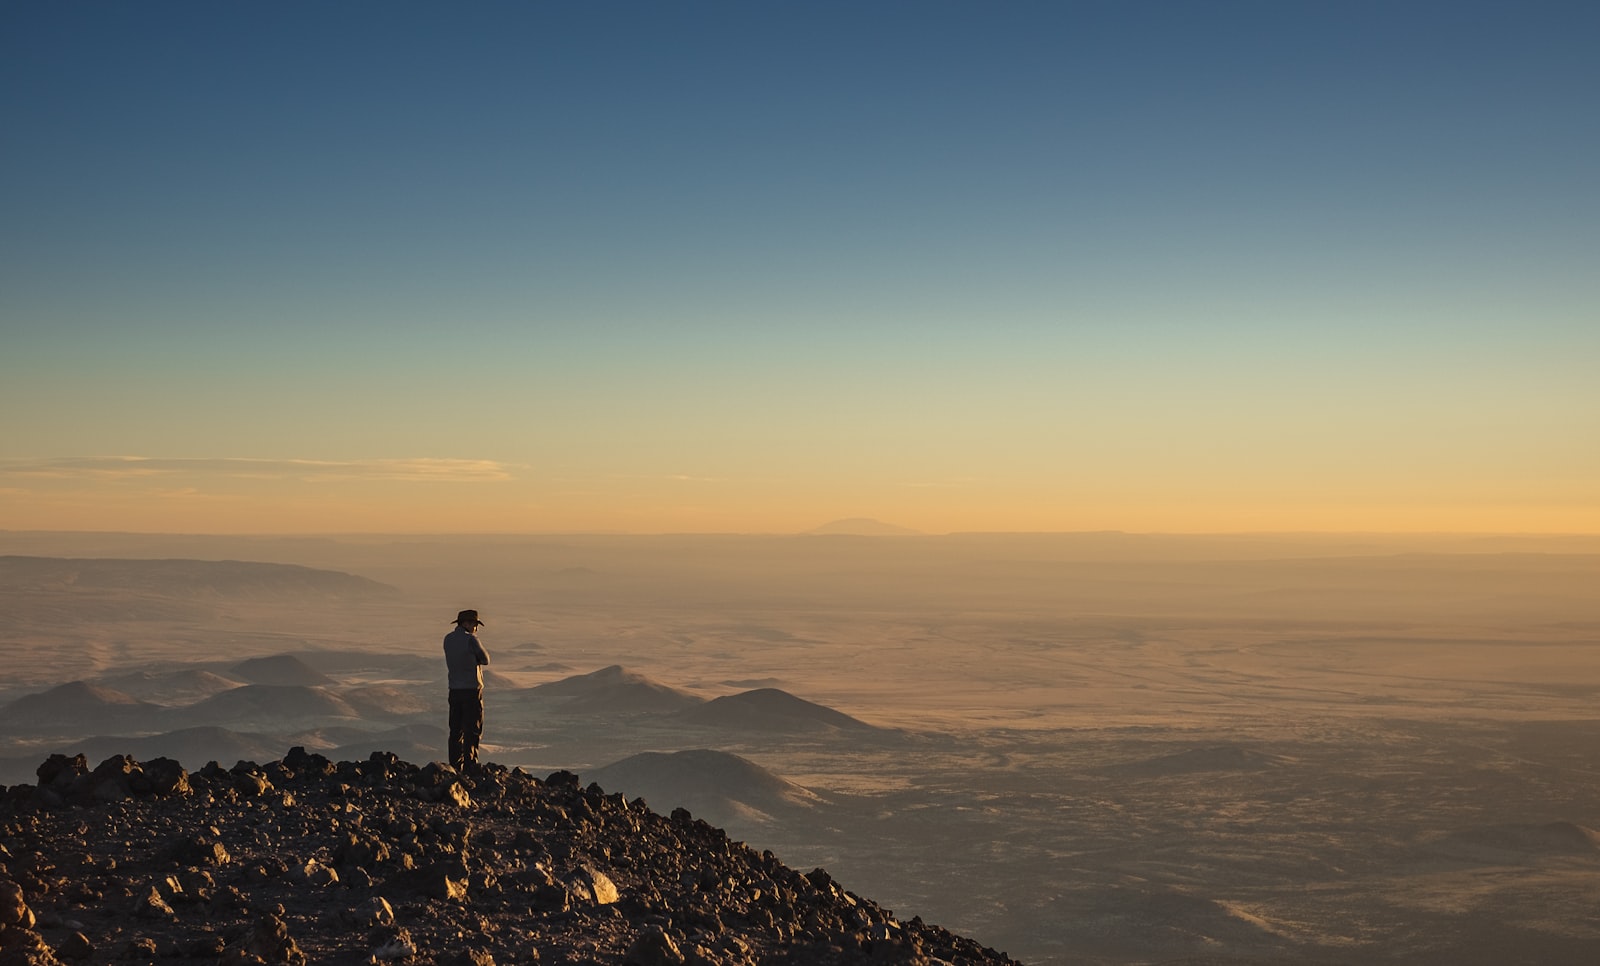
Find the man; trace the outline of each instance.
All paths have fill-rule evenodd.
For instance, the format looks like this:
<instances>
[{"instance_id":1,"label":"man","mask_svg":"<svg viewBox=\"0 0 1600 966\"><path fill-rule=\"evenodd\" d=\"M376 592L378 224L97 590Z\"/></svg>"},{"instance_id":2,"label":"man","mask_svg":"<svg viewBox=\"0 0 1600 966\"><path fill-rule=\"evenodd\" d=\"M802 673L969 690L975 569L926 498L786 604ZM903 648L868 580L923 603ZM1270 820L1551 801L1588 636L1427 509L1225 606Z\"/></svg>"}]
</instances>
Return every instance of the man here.
<instances>
[{"instance_id":1,"label":"man","mask_svg":"<svg viewBox=\"0 0 1600 966\"><path fill-rule=\"evenodd\" d=\"M476 771L478 767L478 752L484 717L482 667L490 663L489 656L476 636L476 628L483 625L476 610L461 610L457 616L455 629L444 637L443 646L448 672L449 700L449 753L451 765L459 771Z\"/></svg>"}]
</instances>

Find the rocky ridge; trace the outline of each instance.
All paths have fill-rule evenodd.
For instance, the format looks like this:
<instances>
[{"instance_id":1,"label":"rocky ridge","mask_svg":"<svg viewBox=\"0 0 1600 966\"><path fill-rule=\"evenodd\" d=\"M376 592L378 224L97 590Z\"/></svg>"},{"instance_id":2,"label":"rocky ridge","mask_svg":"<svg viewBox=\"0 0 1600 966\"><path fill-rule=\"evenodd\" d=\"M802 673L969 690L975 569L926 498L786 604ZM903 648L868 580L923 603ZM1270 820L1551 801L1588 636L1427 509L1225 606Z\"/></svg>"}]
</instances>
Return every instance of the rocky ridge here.
<instances>
[{"instance_id":1,"label":"rocky ridge","mask_svg":"<svg viewBox=\"0 0 1600 966\"><path fill-rule=\"evenodd\" d=\"M360 762L336 762L296 747L280 761L207 766L191 775L173 760L112 756L91 769L83 756L54 755L38 767L38 784L0 787L0 966L181 960L223 963L635 964L639 966L755 966L759 964L1007 964L1011 958L916 918L902 922L872 901L850 894L820 868L804 875L679 809L667 817L562 771L543 778L489 763L468 776L438 762L418 767L381 751Z\"/></svg>"}]
</instances>

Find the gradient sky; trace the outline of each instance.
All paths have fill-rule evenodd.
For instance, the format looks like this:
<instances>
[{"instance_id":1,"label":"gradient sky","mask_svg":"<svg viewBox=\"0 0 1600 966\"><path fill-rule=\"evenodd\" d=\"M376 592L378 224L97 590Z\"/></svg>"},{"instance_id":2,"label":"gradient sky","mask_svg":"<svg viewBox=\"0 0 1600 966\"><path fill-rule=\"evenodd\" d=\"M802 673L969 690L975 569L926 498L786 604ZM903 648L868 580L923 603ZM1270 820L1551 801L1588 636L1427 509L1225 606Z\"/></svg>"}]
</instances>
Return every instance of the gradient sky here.
<instances>
[{"instance_id":1,"label":"gradient sky","mask_svg":"<svg viewBox=\"0 0 1600 966\"><path fill-rule=\"evenodd\" d=\"M924 530L1435 530L1600 532L1600 3L1525 2L1055 2L51 3L14 0L0 14L0 528L280 532L343 531L800 531L839 517L869 516Z\"/></svg>"}]
</instances>

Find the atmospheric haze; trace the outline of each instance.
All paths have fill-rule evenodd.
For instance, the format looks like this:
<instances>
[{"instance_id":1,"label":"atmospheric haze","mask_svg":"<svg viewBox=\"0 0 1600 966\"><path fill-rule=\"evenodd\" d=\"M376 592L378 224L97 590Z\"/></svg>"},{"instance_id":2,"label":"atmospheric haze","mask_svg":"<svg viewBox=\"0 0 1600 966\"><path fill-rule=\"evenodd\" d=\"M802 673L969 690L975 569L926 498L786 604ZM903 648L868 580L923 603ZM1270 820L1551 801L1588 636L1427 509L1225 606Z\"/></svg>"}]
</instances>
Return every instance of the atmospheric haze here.
<instances>
[{"instance_id":1,"label":"atmospheric haze","mask_svg":"<svg viewBox=\"0 0 1600 966\"><path fill-rule=\"evenodd\" d=\"M1593 753L1600 744L1600 537L1057 534L240 538L0 531L1 782L22 783L51 751L179 757L186 765L279 758L294 744L348 759L384 749L418 761L444 757L442 637L457 609L476 606L488 623L487 758L542 774L564 767L664 810L681 806L802 869L822 865L849 889L1037 964L1236 963L1581 964L1600 958L1600 772Z\"/></svg>"}]
</instances>

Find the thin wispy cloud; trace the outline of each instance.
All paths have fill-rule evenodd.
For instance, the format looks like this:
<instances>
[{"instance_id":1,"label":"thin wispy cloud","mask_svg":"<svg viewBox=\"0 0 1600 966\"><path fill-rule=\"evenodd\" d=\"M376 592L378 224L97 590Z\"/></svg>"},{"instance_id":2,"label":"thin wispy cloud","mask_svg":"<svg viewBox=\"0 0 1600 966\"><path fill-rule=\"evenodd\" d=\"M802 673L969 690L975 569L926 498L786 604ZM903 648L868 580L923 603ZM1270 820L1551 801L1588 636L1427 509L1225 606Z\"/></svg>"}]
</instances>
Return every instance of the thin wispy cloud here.
<instances>
[{"instance_id":1,"label":"thin wispy cloud","mask_svg":"<svg viewBox=\"0 0 1600 966\"><path fill-rule=\"evenodd\" d=\"M15 483L36 480L105 482L170 477L191 477L320 482L371 481L483 483L513 479L512 467L499 461L426 457L418 458L335 461L296 459L217 458L202 459L129 456L71 457L0 460L0 478Z\"/></svg>"}]
</instances>

